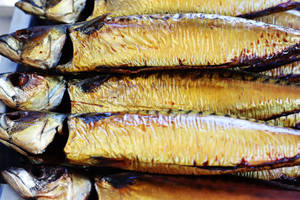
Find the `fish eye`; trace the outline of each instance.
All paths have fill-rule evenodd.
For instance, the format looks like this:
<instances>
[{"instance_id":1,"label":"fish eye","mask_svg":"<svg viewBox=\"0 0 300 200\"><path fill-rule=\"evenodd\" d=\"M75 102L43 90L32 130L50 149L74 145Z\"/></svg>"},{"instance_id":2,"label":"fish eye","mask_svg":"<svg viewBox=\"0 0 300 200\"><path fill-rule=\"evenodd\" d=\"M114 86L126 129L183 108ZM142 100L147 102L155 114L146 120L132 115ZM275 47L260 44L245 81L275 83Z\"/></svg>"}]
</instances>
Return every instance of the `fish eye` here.
<instances>
[{"instance_id":1,"label":"fish eye","mask_svg":"<svg viewBox=\"0 0 300 200\"><path fill-rule=\"evenodd\" d=\"M14 87L18 87L22 88L23 87L27 84L29 80L29 76L27 74L23 73L14 73L10 75L9 74L8 78L11 82Z\"/></svg>"}]
</instances>

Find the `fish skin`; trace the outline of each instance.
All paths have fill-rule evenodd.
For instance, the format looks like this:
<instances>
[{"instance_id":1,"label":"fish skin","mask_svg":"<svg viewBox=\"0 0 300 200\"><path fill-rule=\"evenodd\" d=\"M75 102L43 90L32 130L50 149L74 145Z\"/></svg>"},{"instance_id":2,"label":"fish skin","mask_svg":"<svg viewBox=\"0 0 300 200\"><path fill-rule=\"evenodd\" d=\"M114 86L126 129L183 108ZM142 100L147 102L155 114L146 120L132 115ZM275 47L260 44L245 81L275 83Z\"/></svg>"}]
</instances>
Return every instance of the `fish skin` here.
<instances>
[{"instance_id":1,"label":"fish skin","mask_svg":"<svg viewBox=\"0 0 300 200\"><path fill-rule=\"evenodd\" d=\"M278 167L291 166L299 164L299 153L300 132L296 130L270 126L253 122L221 116L201 114L183 111L173 112L168 111L162 112L150 111L148 112L126 113L111 113L83 115L70 117L68 121L69 133L69 138L64 149L66 156L70 163L82 165L92 165L106 167L111 167L152 173L171 174L195 174L199 175L218 174L225 174L246 171L269 169Z\"/></svg>"},{"instance_id":2,"label":"fish skin","mask_svg":"<svg viewBox=\"0 0 300 200\"><path fill-rule=\"evenodd\" d=\"M63 25L57 25L55 26L45 26L33 27L15 32L10 34L0 36L0 54L10 59L15 62L29 66L44 69L50 69L56 66L61 56L61 52L65 42L66 36L67 26Z\"/></svg>"},{"instance_id":3,"label":"fish skin","mask_svg":"<svg viewBox=\"0 0 300 200\"><path fill-rule=\"evenodd\" d=\"M285 113L300 110L300 87L285 81L280 81L265 76L261 76L254 74L224 70L215 70L213 71L180 71L144 73L136 75L100 75L92 78L72 80L68 85L68 91L71 101L71 113L108 112L116 112L146 110L164 110L168 109L179 110L199 110L205 112L215 112L260 120L266 120L276 116L280 116Z\"/></svg>"},{"instance_id":4,"label":"fish skin","mask_svg":"<svg viewBox=\"0 0 300 200\"><path fill-rule=\"evenodd\" d=\"M182 68L223 68L241 66L245 66L263 63L263 65L285 59L289 60L291 56L299 54L300 38L300 31L296 30L244 19L231 17L206 14L178 14L172 15L150 15L108 18L102 16L87 22L76 25L70 28L70 36L73 43L73 60L64 65L58 65L57 70L64 72L105 71L127 73L134 73L142 71L151 70Z\"/></svg>"},{"instance_id":5,"label":"fish skin","mask_svg":"<svg viewBox=\"0 0 300 200\"><path fill-rule=\"evenodd\" d=\"M300 129L300 112L296 113L293 113L288 115L282 116L277 117L267 121L270 123L276 126L282 126L289 127L297 129Z\"/></svg>"},{"instance_id":6,"label":"fish skin","mask_svg":"<svg viewBox=\"0 0 300 200\"><path fill-rule=\"evenodd\" d=\"M2 172L4 178L22 198L28 199L47 200L53 199L58 200L84 200L88 199L89 194L91 190L91 184L90 180L86 177L65 168L61 167L45 167L41 166L38 170L39 175L35 175L31 170L20 168L11 168Z\"/></svg>"},{"instance_id":7,"label":"fish skin","mask_svg":"<svg viewBox=\"0 0 300 200\"><path fill-rule=\"evenodd\" d=\"M300 61L297 61L290 64L285 65L261 72L259 73L261 74L274 77L277 78L288 80L294 82L300 82L300 78L296 78L299 76L300 76Z\"/></svg>"},{"instance_id":8,"label":"fish skin","mask_svg":"<svg viewBox=\"0 0 300 200\"><path fill-rule=\"evenodd\" d=\"M65 120L66 116L62 114L46 113L30 111L31 112L23 111L19 111L17 112L0 114L0 141L6 145L13 148L20 153L24 155L37 154L42 154L46 149L48 145L52 143L56 134L62 133L63 120Z\"/></svg>"},{"instance_id":9,"label":"fish skin","mask_svg":"<svg viewBox=\"0 0 300 200\"><path fill-rule=\"evenodd\" d=\"M150 200L160 200L158 199L171 200L175 199L178 200L194 199L209 200L242 200L246 199L251 200L298 199L299 195L299 192L286 190L269 185L265 183L257 182L241 179L235 179L231 177L202 177L204 176L196 177L169 176L145 175L129 173L124 173L97 178L96 177L95 185L98 196L98 200L137 200L141 199Z\"/></svg>"},{"instance_id":10,"label":"fish skin","mask_svg":"<svg viewBox=\"0 0 300 200\"><path fill-rule=\"evenodd\" d=\"M36 111L47 110L51 110L57 107L61 102L63 97L66 90L66 82L62 76L57 76L41 75L34 73L21 73L18 72L14 73L8 73L0 75L0 100L10 107L20 110L29 110Z\"/></svg>"},{"instance_id":11,"label":"fish skin","mask_svg":"<svg viewBox=\"0 0 300 200\"><path fill-rule=\"evenodd\" d=\"M84 9L86 5L86 0L21 0L15 4L18 8L29 14L37 15L38 16L43 19L53 20L56 21L64 23L74 23L79 20L80 15Z\"/></svg>"}]
</instances>

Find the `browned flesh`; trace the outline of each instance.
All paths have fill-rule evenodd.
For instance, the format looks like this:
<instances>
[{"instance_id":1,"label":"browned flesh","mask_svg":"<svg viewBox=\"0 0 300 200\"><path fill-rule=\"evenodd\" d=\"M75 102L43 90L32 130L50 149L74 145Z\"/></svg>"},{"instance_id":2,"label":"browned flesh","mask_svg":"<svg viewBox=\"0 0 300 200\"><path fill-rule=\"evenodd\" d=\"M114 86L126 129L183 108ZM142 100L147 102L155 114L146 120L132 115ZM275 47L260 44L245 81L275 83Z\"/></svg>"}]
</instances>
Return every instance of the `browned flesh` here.
<instances>
[{"instance_id":1,"label":"browned flesh","mask_svg":"<svg viewBox=\"0 0 300 200\"><path fill-rule=\"evenodd\" d=\"M299 54L300 34L298 30L290 29L239 18L205 14L177 14L173 15L152 15L134 16L114 18L106 18L100 17L88 22L76 25L72 28L70 33L74 49L73 56L73 60L65 65L58 66L59 70L67 72L96 71L114 71L127 73L145 70L177 68L190 68L194 67L207 68L215 68L235 66L241 66L262 63L266 65L270 62L287 59L288 61L291 56Z\"/></svg>"},{"instance_id":2,"label":"browned flesh","mask_svg":"<svg viewBox=\"0 0 300 200\"><path fill-rule=\"evenodd\" d=\"M299 164L299 155L300 131L270 126L254 122L227 117L190 112L162 112L149 111L151 112L123 113L111 113L84 115L71 117L68 121L69 129L69 138L64 150L67 158L73 164L111 167L155 173L172 174L221 174L274 168Z\"/></svg>"},{"instance_id":3,"label":"browned flesh","mask_svg":"<svg viewBox=\"0 0 300 200\"><path fill-rule=\"evenodd\" d=\"M126 174L119 174L96 179L95 185L98 195L98 200L138 200L142 199L149 200L158 200L162 199L167 200L184 200L188 199L207 200L245 200L243 199L252 200L265 200L298 199L299 195L299 192L293 191L289 191L274 187L271 186L265 183L259 183L247 180L230 178L210 177L192 177L143 175L137 175L128 173Z\"/></svg>"},{"instance_id":4,"label":"browned flesh","mask_svg":"<svg viewBox=\"0 0 300 200\"><path fill-rule=\"evenodd\" d=\"M72 113L105 112L117 112L139 110L159 110L170 109L197 110L211 112L215 112L260 120L269 119L275 116L279 116L285 113L300 110L300 87L296 85L288 85L288 82L271 79L268 77L230 71L218 70L220 71L180 71L149 73L145 73L137 75L123 76L116 76L104 75L82 80L75 80L69 83L68 89L72 105Z\"/></svg>"}]
</instances>

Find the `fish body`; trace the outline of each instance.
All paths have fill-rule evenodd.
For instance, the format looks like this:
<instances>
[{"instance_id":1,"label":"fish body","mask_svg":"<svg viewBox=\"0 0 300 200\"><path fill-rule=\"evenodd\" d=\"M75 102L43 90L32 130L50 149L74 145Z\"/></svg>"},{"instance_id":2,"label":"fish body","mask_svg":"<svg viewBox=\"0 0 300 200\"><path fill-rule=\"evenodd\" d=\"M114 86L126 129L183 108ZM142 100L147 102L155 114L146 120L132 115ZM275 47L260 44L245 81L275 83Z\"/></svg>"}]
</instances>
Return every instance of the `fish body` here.
<instances>
[{"instance_id":1,"label":"fish body","mask_svg":"<svg viewBox=\"0 0 300 200\"><path fill-rule=\"evenodd\" d=\"M147 70L154 70L180 68L221 68L259 64L266 65L271 62L282 61L289 61L291 57L299 55L300 31L240 18L207 14L167 14L165 15L147 15L110 18L101 16L90 21L69 26L69 33L65 33L67 26L55 26L44 28L45 35L36 38L33 30L27 30L33 36L28 37L26 41L22 41L23 46L12 48L18 40L16 33L0 37L0 53L13 60L35 67L46 69L54 68L58 62L67 34L70 34L73 45L73 59L65 64L60 64L56 69L63 72L106 71L128 73L134 73ZM40 47L43 42L47 44L43 46L42 54L32 50ZM26 44L35 44L33 48ZM43 57L45 51L48 56ZM35 30L41 30L37 26ZM55 31L57 34L49 34Z\"/></svg>"},{"instance_id":2,"label":"fish body","mask_svg":"<svg viewBox=\"0 0 300 200\"><path fill-rule=\"evenodd\" d=\"M34 111L47 110L51 110L55 108L60 105L66 89L66 82L62 76L57 76L41 75L34 73L8 73L0 75L0 99L7 105L13 108L20 110L30 110Z\"/></svg>"},{"instance_id":3,"label":"fish body","mask_svg":"<svg viewBox=\"0 0 300 200\"><path fill-rule=\"evenodd\" d=\"M90 19L109 13L112 16L122 16L147 14L186 13L204 13L225 15L234 16L238 16L250 18L269 14L275 12L286 10L299 7L299 2L286 0L257 0L253 1L241 0L236 1L232 0L220 0L216 1L212 0L199 1L187 0L166 0L162 1L158 0L116 0L112 1L98 0L94 0L94 7L92 15ZM16 6L26 12L32 14L48 19L66 23L72 23L79 20L80 15L84 8L88 4L87 0L22 0L16 3Z\"/></svg>"},{"instance_id":4,"label":"fish body","mask_svg":"<svg viewBox=\"0 0 300 200\"><path fill-rule=\"evenodd\" d=\"M171 200L175 199L180 200L190 199L209 200L221 200L226 199L230 200L245 199L253 200L294 199L298 199L299 195L299 192L293 191L289 191L274 187L271 186L265 183L260 183L247 180L224 177L191 177L169 176L146 175L127 173L119 174L97 178L95 185L98 195L98 200L140 200L138 199L155 200L163 199L166 200Z\"/></svg>"},{"instance_id":5,"label":"fish body","mask_svg":"<svg viewBox=\"0 0 300 200\"><path fill-rule=\"evenodd\" d=\"M278 67L268 70L259 73L261 74L278 78L284 79L288 79L289 81L296 82L300 82L300 61L296 61L296 62Z\"/></svg>"},{"instance_id":6,"label":"fish body","mask_svg":"<svg viewBox=\"0 0 300 200\"><path fill-rule=\"evenodd\" d=\"M270 123L276 126L281 126L290 127L298 129L300 129L300 113L298 112L299 113L295 113L287 115L274 118L268 121Z\"/></svg>"},{"instance_id":7,"label":"fish body","mask_svg":"<svg viewBox=\"0 0 300 200\"><path fill-rule=\"evenodd\" d=\"M190 112L160 112L148 111L150 112L122 113L113 113L82 115L70 117L68 121L69 131L69 138L64 149L67 159L73 164L102 166L154 173L171 174L221 174L274 168L299 164L299 153L300 132L296 130L274 127L249 121L220 116L208 115Z\"/></svg>"},{"instance_id":8,"label":"fish body","mask_svg":"<svg viewBox=\"0 0 300 200\"><path fill-rule=\"evenodd\" d=\"M107 112L116 112L146 110L164 110L168 109L179 110L199 110L205 112L214 112L261 120L267 120L275 116L280 116L284 113L300 110L300 87L296 85L288 85L288 82L275 80L268 77L255 75L247 73L219 70L212 71L181 71L146 73L135 75L102 75L86 79L74 80L69 83L68 90L72 105L72 113Z\"/></svg>"},{"instance_id":9,"label":"fish body","mask_svg":"<svg viewBox=\"0 0 300 200\"><path fill-rule=\"evenodd\" d=\"M37 169L30 170L21 168L11 168L2 172L4 178L22 198L28 199L47 200L84 200L88 199L92 186L90 180L84 176L62 167L45 167L36 167Z\"/></svg>"},{"instance_id":10,"label":"fish body","mask_svg":"<svg viewBox=\"0 0 300 200\"><path fill-rule=\"evenodd\" d=\"M59 25L54 26L47 26L33 27L26 29L18 31L14 33L0 36L0 54L7 57L13 61L28 66L44 69L48 69L52 68L56 66L61 56L61 52L63 48L64 44L66 40L66 36L67 26Z\"/></svg>"},{"instance_id":11,"label":"fish body","mask_svg":"<svg viewBox=\"0 0 300 200\"><path fill-rule=\"evenodd\" d=\"M73 23L79 20L80 16L86 5L86 0L23 0L16 3L16 6L27 13L39 16L41 18L66 23Z\"/></svg>"},{"instance_id":12,"label":"fish body","mask_svg":"<svg viewBox=\"0 0 300 200\"><path fill-rule=\"evenodd\" d=\"M63 122L66 116L61 114L34 112L20 111L18 112L0 114L0 141L6 145L14 149L20 153L24 155L37 154L42 154L45 150L49 144L53 142L55 135L61 133L62 131Z\"/></svg>"}]
</instances>

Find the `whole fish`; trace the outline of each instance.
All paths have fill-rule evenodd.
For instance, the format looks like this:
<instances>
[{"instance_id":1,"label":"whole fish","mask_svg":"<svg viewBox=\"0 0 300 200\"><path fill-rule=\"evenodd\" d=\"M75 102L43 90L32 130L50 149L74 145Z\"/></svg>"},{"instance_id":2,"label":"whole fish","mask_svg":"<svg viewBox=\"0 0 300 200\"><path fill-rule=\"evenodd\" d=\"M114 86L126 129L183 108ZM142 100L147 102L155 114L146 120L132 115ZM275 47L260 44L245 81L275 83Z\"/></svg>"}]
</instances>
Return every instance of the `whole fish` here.
<instances>
[{"instance_id":1,"label":"whole fish","mask_svg":"<svg viewBox=\"0 0 300 200\"><path fill-rule=\"evenodd\" d=\"M299 164L299 148L300 132L296 130L270 126L260 123L222 116L183 111L174 112L170 111L141 111L130 113L110 113L88 114L69 117L68 122L69 137L64 147L66 159L65 163L87 166L110 167L122 169L165 174L195 174L199 175L222 174L230 174L240 172L261 170L282 167L294 166ZM46 139L32 140L34 144L25 142L16 134L18 141L3 138L3 143L28 151L29 145L38 147L37 153L30 151L34 154L45 151L47 145L38 145ZM32 132L24 132L24 136L32 137Z\"/></svg>"},{"instance_id":2,"label":"whole fish","mask_svg":"<svg viewBox=\"0 0 300 200\"><path fill-rule=\"evenodd\" d=\"M22 0L16 3L16 7L17 7L21 9L27 13L36 15L43 19L54 20L59 22L68 23L73 23L79 20L80 16L82 13L86 5L86 0Z\"/></svg>"},{"instance_id":3,"label":"whole fish","mask_svg":"<svg viewBox=\"0 0 300 200\"><path fill-rule=\"evenodd\" d=\"M251 200L258 200L291 199L299 199L299 192L284 190L265 183L257 182L241 179L235 179L231 177L191 177L169 176L147 175L128 173L124 173L122 174L118 174L97 178L95 185L98 195L98 200L138 200L142 199L153 200L158 200L162 199L167 200L184 200L188 199L209 200L242 200L246 199Z\"/></svg>"},{"instance_id":4,"label":"whole fish","mask_svg":"<svg viewBox=\"0 0 300 200\"><path fill-rule=\"evenodd\" d=\"M184 0L166 0L162 1L156 0L116 0L112 1L98 0L94 0L94 7L92 16L89 18L94 18L108 13L112 16L122 16L146 14L187 13L205 13L244 17L251 18L294 8L299 7L299 2L292 0L256 0L252 1L242 0L237 1L231 0L221 0L217 1L209 0L202 1ZM89 6L87 0L22 0L16 3L16 6L28 13L40 16L40 17L67 23L73 22L77 21L85 5Z\"/></svg>"},{"instance_id":5,"label":"whole fish","mask_svg":"<svg viewBox=\"0 0 300 200\"><path fill-rule=\"evenodd\" d=\"M299 164L299 152L300 132L296 130L274 127L249 121L220 116L208 115L197 113L180 111L176 112L165 112L150 111L146 112L126 113L113 113L82 115L70 117L68 121L69 129L69 138L64 149L67 159L72 163L111 167L154 173L177 174L219 174L256 170L271 167L278 167L282 164L287 165Z\"/></svg>"},{"instance_id":6,"label":"whole fish","mask_svg":"<svg viewBox=\"0 0 300 200\"><path fill-rule=\"evenodd\" d=\"M62 167L35 167L32 169L15 168L11 168L2 172L4 178L22 198L30 199L45 200L84 200L88 199L92 186L91 182L88 178L84 176Z\"/></svg>"},{"instance_id":7,"label":"whole fish","mask_svg":"<svg viewBox=\"0 0 300 200\"><path fill-rule=\"evenodd\" d=\"M20 153L24 155L33 154L42 154L50 143L53 142L54 138L56 134L60 134L62 131L63 122L66 116L61 114L34 112L20 111L18 112L0 114L0 141L6 145L14 149Z\"/></svg>"},{"instance_id":8,"label":"whole fish","mask_svg":"<svg viewBox=\"0 0 300 200\"><path fill-rule=\"evenodd\" d=\"M164 15L148 15L108 18L102 16L90 21L70 26L69 31L73 46L73 57L72 61L60 65L55 69L65 72L102 71L133 73L145 70L154 70L176 68L220 68L261 64L266 65L271 62L290 60L291 56L299 56L300 36L300 31L273 25L268 25L261 22L232 17L206 14L168 14ZM12 59L34 67L39 67L26 60L41 62L39 52L31 52L30 57L17 59L6 53L16 50L20 54L27 49L11 48L16 40L16 34L0 36L0 53ZM56 43L58 47L54 51L55 58L40 68L53 68L58 61L58 48L62 48L64 40L56 41L52 39L52 43ZM52 26L44 29L48 32L55 31L63 35L64 26ZM41 36L29 39L25 43L38 43L46 38ZM33 30L27 30L20 33L35 35ZM44 51L51 54L51 50L45 45ZM11 41L11 45L7 45L7 41Z\"/></svg>"},{"instance_id":9,"label":"whole fish","mask_svg":"<svg viewBox=\"0 0 300 200\"><path fill-rule=\"evenodd\" d=\"M69 84L68 90L72 105L72 113L105 112L118 112L140 110L164 110L169 109L180 110L198 110L208 112L215 112L260 120L267 120L291 112L300 111L300 87L285 81L280 81L269 77L225 70L203 71L178 71L166 72L144 73L136 75L100 75L92 78L72 80ZM287 122L280 125L294 125Z\"/></svg>"},{"instance_id":10,"label":"whole fish","mask_svg":"<svg viewBox=\"0 0 300 200\"><path fill-rule=\"evenodd\" d=\"M51 110L57 107L61 102L65 92L66 88L66 82L62 76L57 76L41 75L34 73L9 73L5 74L0 74L0 100L10 107L15 108L19 110L31 110L35 111L46 110Z\"/></svg>"}]
</instances>

